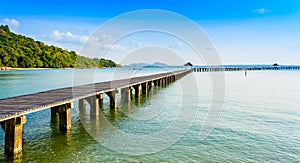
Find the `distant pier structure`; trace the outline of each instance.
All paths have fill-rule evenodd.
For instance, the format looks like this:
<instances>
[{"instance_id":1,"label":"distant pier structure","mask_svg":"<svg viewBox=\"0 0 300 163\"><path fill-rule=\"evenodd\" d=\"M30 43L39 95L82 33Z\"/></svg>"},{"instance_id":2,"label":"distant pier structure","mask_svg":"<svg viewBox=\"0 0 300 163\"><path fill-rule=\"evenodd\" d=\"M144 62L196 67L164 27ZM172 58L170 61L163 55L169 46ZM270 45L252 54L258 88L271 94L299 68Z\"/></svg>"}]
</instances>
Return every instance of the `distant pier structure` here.
<instances>
[{"instance_id":1,"label":"distant pier structure","mask_svg":"<svg viewBox=\"0 0 300 163\"><path fill-rule=\"evenodd\" d=\"M193 73L194 72L208 72L225 71L246 71L244 72L251 71L270 70L288 70L295 71L300 70L300 65L282 65L274 64L272 65L258 65L240 66L192 66Z\"/></svg>"}]
</instances>

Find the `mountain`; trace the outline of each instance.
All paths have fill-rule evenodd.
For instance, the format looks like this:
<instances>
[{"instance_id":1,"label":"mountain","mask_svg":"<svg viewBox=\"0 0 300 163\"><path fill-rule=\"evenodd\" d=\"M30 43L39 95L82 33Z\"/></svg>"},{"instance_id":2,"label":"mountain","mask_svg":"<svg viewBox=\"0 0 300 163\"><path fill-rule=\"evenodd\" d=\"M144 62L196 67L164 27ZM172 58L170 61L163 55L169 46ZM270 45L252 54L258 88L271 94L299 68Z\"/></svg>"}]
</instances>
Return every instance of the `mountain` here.
<instances>
[{"instance_id":1,"label":"mountain","mask_svg":"<svg viewBox=\"0 0 300 163\"><path fill-rule=\"evenodd\" d=\"M128 67L144 67L150 65L146 63L131 63L133 64L129 64Z\"/></svg>"},{"instance_id":2,"label":"mountain","mask_svg":"<svg viewBox=\"0 0 300 163\"><path fill-rule=\"evenodd\" d=\"M7 25L0 25L0 67L26 68L71 68L75 67L82 68L110 67L116 67L117 65L116 63L110 60L102 59L92 59L87 57L81 56L72 51L63 50L63 49L55 46L51 46L47 45L40 41L36 41L31 38L17 34L11 32Z\"/></svg>"},{"instance_id":3,"label":"mountain","mask_svg":"<svg viewBox=\"0 0 300 163\"><path fill-rule=\"evenodd\" d=\"M156 62L152 64L149 66L154 67L167 67L170 66L164 63L158 62Z\"/></svg>"},{"instance_id":4,"label":"mountain","mask_svg":"<svg viewBox=\"0 0 300 163\"><path fill-rule=\"evenodd\" d=\"M127 66L129 67L166 67L170 66L164 63L158 62L156 62L151 64L143 63L134 63Z\"/></svg>"}]
</instances>

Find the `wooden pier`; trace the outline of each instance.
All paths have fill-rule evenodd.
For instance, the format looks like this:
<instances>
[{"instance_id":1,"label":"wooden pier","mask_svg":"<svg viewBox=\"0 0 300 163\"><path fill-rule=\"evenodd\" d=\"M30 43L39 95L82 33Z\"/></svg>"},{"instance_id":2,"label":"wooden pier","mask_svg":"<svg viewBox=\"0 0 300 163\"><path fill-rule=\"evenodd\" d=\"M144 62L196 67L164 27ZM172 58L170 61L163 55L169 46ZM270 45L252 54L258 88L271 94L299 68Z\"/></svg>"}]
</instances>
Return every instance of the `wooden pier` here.
<instances>
[{"instance_id":1,"label":"wooden pier","mask_svg":"<svg viewBox=\"0 0 300 163\"><path fill-rule=\"evenodd\" d=\"M126 101L131 101L132 91L134 88L135 98L140 98L140 94L147 94L153 86L164 87L174 81L191 72L192 72L192 69L184 70L138 77L127 79L117 80L85 85L52 90L26 95L4 99L0 99L0 122L5 134L5 154L8 156L12 156L22 151L22 140L23 124L26 123L26 119L25 115L34 112L46 109L51 108L51 117L58 117L59 121L59 128L62 133L64 133L71 128L71 121L70 112L73 107L73 103L75 100L79 100L79 109L85 109L86 103L90 103L92 113L97 114L99 109L103 104L103 95L105 94L109 97L111 109L117 109L117 95L120 91L122 99Z\"/></svg>"}]
</instances>

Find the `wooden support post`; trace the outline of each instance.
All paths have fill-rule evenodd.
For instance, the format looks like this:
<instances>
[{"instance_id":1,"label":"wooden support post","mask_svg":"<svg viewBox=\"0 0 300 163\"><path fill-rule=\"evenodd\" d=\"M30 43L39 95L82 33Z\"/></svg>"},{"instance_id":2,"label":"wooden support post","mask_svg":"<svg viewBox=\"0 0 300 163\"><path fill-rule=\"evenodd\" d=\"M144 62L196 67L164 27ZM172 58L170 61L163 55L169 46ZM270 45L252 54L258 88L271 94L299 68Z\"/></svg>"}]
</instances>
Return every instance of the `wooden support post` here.
<instances>
[{"instance_id":1,"label":"wooden support post","mask_svg":"<svg viewBox=\"0 0 300 163\"><path fill-rule=\"evenodd\" d=\"M87 98L87 100L90 105L90 116L93 117L98 116L99 114L99 97L97 97L98 95L94 96L92 96Z\"/></svg>"},{"instance_id":2,"label":"wooden support post","mask_svg":"<svg viewBox=\"0 0 300 163\"><path fill-rule=\"evenodd\" d=\"M143 83L141 84L142 88L142 94L147 94L148 92L148 82Z\"/></svg>"},{"instance_id":3,"label":"wooden support post","mask_svg":"<svg viewBox=\"0 0 300 163\"><path fill-rule=\"evenodd\" d=\"M69 103L62 105L58 106L59 120L59 130L64 133L65 132L71 128L71 117L70 110L73 106L73 103Z\"/></svg>"},{"instance_id":4,"label":"wooden support post","mask_svg":"<svg viewBox=\"0 0 300 163\"><path fill-rule=\"evenodd\" d=\"M1 125L5 133L5 154L9 157L13 156L13 155L21 152L22 150L22 138L23 124L26 123L26 117L22 115L22 116L17 117L1 122Z\"/></svg>"},{"instance_id":5,"label":"wooden support post","mask_svg":"<svg viewBox=\"0 0 300 163\"><path fill-rule=\"evenodd\" d=\"M114 110L117 109L117 91L110 91L112 92L107 92L105 93L109 96L110 100L110 109Z\"/></svg>"},{"instance_id":6,"label":"wooden support post","mask_svg":"<svg viewBox=\"0 0 300 163\"><path fill-rule=\"evenodd\" d=\"M135 98L140 98L140 85L134 85L133 87L135 91Z\"/></svg>"},{"instance_id":7,"label":"wooden support post","mask_svg":"<svg viewBox=\"0 0 300 163\"><path fill-rule=\"evenodd\" d=\"M51 118L56 118L58 115L58 107L52 107L51 110Z\"/></svg>"},{"instance_id":8,"label":"wooden support post","mask_svg":"<svg viewBox=\"0 0 300 163\"><path fill-rule=\"evenodd\" d=\"M158 86L158 80L154 80L153 83L155 87Z\"/></svg>"},{"instance_id":9,"label":"wooden support post","mask_svg":"<svg viewBox=\"0 0 300 163\"><path fill-rule=\"evenodd\" d=\"M162 89L163 86L163 78L161 78L159 84Z\"/></svg>"},{"instance_id":10,"label":"wooden support post","mask_svg":"<svg viewBox=\"0 0 300 163\"><path fill-rule=\"evenodd\" d=\"M126 92L126 89L122 88L121 91L121 100L124 101Z\"/></svg>"},{"instance_id":11,"label":"wooden support post","mask_svg":"<svg viewBox=\"0 0 300 163\"><path fill-rule=\"evenodd\" d=\"M56 106L54 107L52 107L51 110L51 122L58 122L58 107Z\"/></svg>"},{"instance_id":12,"label":"wooden support post","mask_svg":"<svg viewBox=\"0 0 300 163\"><path fill-rule=\"evenodd\" d=\"M169 85L169 80L168 76L164 78L166 78L166 85Z\"/></svg>"},{"instance_id":13,"label":"wooden support post","mask_svg":"<svg viewBox=\"0 0 300 163\"><path fill-rule=\"evenodd\" d=\"M87 103L86 99L79 99L79 104L78 105L80 114L81 114L85 113L86 109L86 101Z\"/></svg>"},{"instance_id":14,"label":"wooden support post","mask_svg":"<svg viewBox=\"0 0 300 163\"><path fill-rule=\"evenodd\" d=\"M161 79L157 79L157 86L160 87L161 87Z\"/></svg>"},{"instance_id":15,"label":"wooden support post","mask_svg":"<svg viewBox=\"0 0 300 163\"><path fill-rule=\"evenodd\" d=\"M86 99L79 99L79 108L86 108Z\"/></svg>"},{"instance_id":16,"label":"wooden support post","mask_svg":"<svg viewBox=\"0 0 300 163\"><path fill-rule=\"evenodd\" d=\"M148 82L148 91L151 91L152 87L152 81Z\"/></svg>"},{"instance_id":17,"label":"wooden support post","mask_svg":"<svg viewBox=\"0 0 300 163\"><path fill-rule=\"evenodd\" d=\"M99 106L102 110L103 106L103 93L101 93L96 96L99 100Z\"/></svg>"},{"instance_id":18,"label":"wooden support post","mask_svg":"<svg viewBox=\"0 0 300 163\"><path fill-rule=\"evenodd\" d=\"M162 87L165 87L166 86L166 82L165 78L162 78Z\"/></svg>"},{"instance_id":19,"label":"wooden support post","mask_svg":"<svg viewBox=\"0 0 300 163\"><path fill-rule=\"evenodd\" d=\"M132 91L131 87L129 87L126 89L126 93L125 100L127 102L131 101L131 91Z\"/></svg>"},{"instance_id":20,"label":"wooden support post","mask_svg":"<svg viewBox=\"0 0 300 163\"><path fill-rule=\"evenodd\" d=\"M129 102L131 99L131 90L132 92L131 87L128 87L126 88L121 89L121 93L122 99L123 100L126 102Z\"/></svg>"}]
</instances>

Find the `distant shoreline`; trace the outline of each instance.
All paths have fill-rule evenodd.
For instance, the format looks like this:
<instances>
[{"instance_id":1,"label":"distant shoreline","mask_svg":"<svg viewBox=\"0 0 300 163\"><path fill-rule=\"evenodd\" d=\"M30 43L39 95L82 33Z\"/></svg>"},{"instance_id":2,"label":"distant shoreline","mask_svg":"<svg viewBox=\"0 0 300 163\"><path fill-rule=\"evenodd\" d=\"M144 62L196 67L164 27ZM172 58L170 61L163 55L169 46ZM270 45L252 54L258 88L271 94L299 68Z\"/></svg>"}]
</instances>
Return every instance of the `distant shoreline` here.
<instances>
[{"instance_id":1,"label":"distant shoreline","mask_svg":"<svg viewBox=\"0 0 300 163\"><path fill-rule=\"evenodd\" d=\"M6 67L0 67L0 70L3 71L8 71L23 70L48 70L63 69L73 69L71 68L20 68Z\"/></svg>"},{"instance_id":2,"label":"distant shoreline","mask_svg":"<svg viewBox=\"0 0 300 163\"><path fill-rule=\"evenodd\" d=\"M0 67L0 72L5 71L17 71L32 70L64 70L79 69L98 69L113 68L121 68L119 67L107 67L97 68L99 67L95 68L97 67L93 68L21 68L5 67Z\"/></svg>"}]
</instances>

